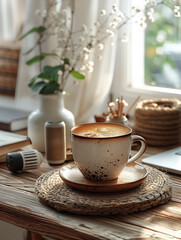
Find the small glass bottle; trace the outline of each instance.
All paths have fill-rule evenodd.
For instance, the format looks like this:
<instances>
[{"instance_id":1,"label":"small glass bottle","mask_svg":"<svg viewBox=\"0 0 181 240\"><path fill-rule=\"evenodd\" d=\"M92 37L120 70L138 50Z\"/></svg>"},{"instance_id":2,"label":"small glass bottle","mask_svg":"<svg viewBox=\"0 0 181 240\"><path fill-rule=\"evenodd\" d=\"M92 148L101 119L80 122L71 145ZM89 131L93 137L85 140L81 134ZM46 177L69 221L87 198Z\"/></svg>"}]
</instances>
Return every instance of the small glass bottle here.
<instances>
[{"instance_id":1,"label":"small glass bottle","mask_svg":"<svg viewBox=\"0 0 181 240\"><path fill-rule=\"evenodd\" d=\"M65 162L66 158L66 135L65 124L62 120L62 122L46 122L45 125L45 155L47 160L49 164L61 164Z\"/></svg>"}]
</instances>

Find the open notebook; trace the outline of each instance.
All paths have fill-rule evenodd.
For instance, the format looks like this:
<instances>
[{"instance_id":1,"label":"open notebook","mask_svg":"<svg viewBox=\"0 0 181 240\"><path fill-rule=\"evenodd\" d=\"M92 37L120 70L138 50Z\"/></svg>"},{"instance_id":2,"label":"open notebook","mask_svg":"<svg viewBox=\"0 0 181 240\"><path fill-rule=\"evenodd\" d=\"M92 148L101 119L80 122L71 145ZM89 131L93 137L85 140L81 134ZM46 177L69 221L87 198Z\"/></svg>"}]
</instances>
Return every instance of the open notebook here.
<instances>
[{"instance_id":1,"label":"open notebook","mask_svg":"<svg viewBox=\"0 0 181 240\"><path fill-rule=\"evenodd\" d=\"M177 147L167 151L157 154L151 156L143 159L142 162L151 166L158 168L158 169L174 173L179 174L181 175L181 147Z\"/></svg>"}]
</instances>

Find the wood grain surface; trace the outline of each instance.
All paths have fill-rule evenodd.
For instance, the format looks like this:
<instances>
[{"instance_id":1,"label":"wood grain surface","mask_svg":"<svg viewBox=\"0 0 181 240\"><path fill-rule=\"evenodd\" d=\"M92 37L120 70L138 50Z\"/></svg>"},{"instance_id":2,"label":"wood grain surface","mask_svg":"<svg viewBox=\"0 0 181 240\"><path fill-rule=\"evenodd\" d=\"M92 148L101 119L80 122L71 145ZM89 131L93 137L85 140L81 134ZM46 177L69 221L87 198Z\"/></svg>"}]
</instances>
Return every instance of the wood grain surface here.
<instances>
[{"instance_id":1,"label":"wood grain surface","mask_svg":"<svg viewBox=\"0 0 181 240\"><path fill-rule=\"evenodd\" d=\"M107 217L84 216L67 213L60 213L46 206L40 202L34 191L34 186L37 178L43 173L60 167L61 166L51 167L44 159L44 161L39 169L16 174L12 174L6 167L5 163L0 163L0 219L15 225L26 229L34 233L34 239L39 239L35 237L41 235L50 237L54 239L70 240L78 240L82 239L89 240L94 240L99 239L104 240L137 239L181 239L181 176L172 174L169 174L173 184L172 193L172 200L165 204L155 208L139 213L122 216L119 215ZM144 155L144 157L148 156L152 154L166 150L166 149L148 147Z\"/></svg>"}]
</instances>

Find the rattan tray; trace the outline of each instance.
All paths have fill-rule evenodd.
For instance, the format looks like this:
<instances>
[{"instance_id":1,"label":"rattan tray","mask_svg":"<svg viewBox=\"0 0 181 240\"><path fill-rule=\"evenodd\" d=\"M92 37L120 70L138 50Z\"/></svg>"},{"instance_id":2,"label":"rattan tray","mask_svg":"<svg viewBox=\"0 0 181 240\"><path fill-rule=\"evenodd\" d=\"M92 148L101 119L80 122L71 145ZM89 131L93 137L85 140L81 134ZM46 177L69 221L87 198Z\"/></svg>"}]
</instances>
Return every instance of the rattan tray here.
<instances>
[{"instance_id":1,"label":"rattan tray","mask_svg":"<svg viewBox=\"0 0 181 240\"><path fill-rule=\"evenodd\" d=\"M164 173L151 167L146 167L149 172L147 177L143 183L138 187L134 189L125 192L105 193L96 193L86 192L74 189L66 185L61 179L59 175L59 169L49 172L45 173L38 178L35 185L35 191L42 203L46 204L46 205L59 211L64 211L73 213L77 214L90 215L101 215L126 214L135 212L139 212L159 205L168 202L171 197L171 182L168 176Z\"/></svg>"}]
</instances>

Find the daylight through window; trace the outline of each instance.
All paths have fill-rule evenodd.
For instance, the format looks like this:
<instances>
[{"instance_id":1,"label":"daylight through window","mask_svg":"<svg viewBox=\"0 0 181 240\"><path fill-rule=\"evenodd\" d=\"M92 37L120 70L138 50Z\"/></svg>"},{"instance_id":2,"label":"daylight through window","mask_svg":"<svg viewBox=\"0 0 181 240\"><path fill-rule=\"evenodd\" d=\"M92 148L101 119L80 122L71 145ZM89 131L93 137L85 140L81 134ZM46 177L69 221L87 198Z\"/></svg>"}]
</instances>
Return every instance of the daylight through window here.
<instances>
[{"instance_id":1,"label":"daylight through window","mask_svg":"<svg viewBox=\"0 0 181 240\"><path fill-rule=\"evenodd\" d=\"M145 33L145 84L149 86L154 86L168 88L181 89L181 17L174 17L173 11L168 7L164 5L158 5L155 11L154 16L155 22L150 24Z\"/></svg>"}]
</instances>

